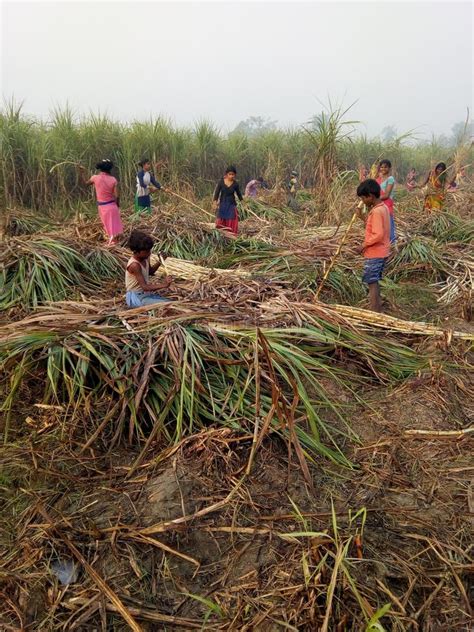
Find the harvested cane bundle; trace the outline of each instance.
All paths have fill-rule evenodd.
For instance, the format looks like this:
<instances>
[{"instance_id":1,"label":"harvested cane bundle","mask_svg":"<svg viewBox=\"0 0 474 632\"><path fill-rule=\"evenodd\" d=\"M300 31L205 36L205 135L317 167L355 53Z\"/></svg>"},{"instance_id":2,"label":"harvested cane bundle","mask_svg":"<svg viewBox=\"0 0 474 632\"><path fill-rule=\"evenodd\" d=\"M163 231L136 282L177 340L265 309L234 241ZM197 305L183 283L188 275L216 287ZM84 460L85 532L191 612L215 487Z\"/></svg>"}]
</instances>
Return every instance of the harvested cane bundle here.
<instances>
[{"instance_id":1,"label":"harvested cane bundle","mask_svg":"<svg viewBox=\"0 0 474 632\"><path fill-rule=\"evenodd\" d=\"M200 280L217 276L249 278L251 276L250 273L240 269L229 269L209 268L176 258L167 258L164 264L158 271L158 274L168 274L175 277L192 280ZM161 260L158 255L152 254L150 258L151 265L154 265Z\"/></svg>"},{"instance_id":2,"label":"harvested cane bundle","mask_svg":"<svg viewBox=\"0 0 474 632\"><path fill-rule=\"evenodd\" d=\"M425 322L408 321L363 309L342 305L331 305L331 309L359 325L371 328L373 327L386 329L395 332L420 335L438 336L449 339L454 338L462 339L470 341L474 341L474 334L440 328Z\"/></svg>"}]
</instances>

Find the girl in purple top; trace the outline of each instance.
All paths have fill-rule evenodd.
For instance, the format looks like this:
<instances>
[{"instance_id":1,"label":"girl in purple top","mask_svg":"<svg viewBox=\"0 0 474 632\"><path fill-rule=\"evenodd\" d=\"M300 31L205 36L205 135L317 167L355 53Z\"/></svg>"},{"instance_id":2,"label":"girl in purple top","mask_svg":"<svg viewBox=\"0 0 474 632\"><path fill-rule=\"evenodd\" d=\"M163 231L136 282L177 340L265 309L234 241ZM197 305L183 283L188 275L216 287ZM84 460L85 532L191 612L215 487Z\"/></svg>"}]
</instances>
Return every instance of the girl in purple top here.
<instances>
[{"instance_id":1,"label":"girl in purple top","mask_svg":"<svg viewBox=\"0 0 474 632\"><path fill-rule=\"evenodd\" d=\"M245 189L245 194L244 192L245 197L256 198L259 190L263 187L263 178L259 177L248 182Z\"/></svg>"}]
</instances>

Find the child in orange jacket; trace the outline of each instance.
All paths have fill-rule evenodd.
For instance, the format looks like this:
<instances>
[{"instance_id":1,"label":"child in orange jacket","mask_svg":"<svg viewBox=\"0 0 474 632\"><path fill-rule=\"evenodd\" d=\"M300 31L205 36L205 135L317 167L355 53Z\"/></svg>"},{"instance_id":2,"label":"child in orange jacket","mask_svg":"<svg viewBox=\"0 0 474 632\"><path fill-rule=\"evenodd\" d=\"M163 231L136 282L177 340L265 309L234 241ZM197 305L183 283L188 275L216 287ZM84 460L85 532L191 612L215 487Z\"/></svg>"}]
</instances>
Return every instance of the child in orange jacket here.
<instances>
[{"instance_id":1,"label":"child in orange jacket","mask_svg":"<svg viewBox=\"0 0 474 632\"><path fill-rule=\"evenodd\" d=\"M381 188L377 181L369 179L361 183L356 190L358 196L369 211L366 219L359 215L365 223L365 241L358 251L363 255L365 260L363 278L363 282L368 285L370 307L371 311L382 312L382 306L379 283L382 278L385 265L390 252L390 213L385 203L380 200Z\"/></svg>"}]
</instances>

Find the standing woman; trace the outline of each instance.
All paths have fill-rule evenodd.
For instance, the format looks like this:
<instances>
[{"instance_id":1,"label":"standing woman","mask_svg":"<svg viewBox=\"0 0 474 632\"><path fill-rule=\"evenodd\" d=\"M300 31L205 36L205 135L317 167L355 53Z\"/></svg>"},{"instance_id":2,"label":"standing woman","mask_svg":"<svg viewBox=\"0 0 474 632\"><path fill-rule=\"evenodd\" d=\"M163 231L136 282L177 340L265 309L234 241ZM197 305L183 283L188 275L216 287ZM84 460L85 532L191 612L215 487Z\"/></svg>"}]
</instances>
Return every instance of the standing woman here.
<instances>
[{"instance_id":1,"label":"standing woman","mask_svg":"<svg viewBox=\"0 0 474 632\"><path fill-rule=\"evenodd\" d=\"M395 180L391 173L392 164L389 160L385 159L380 161L378 169L378 176L376 180L381 188L380 200L384 202L389 211L390 217L390 242L393 243L396 241L396 234L394 218L394 194Z\"/></svg>"},{"instance_id":2,"label":"standing woman","mask_svg":"<svg viewBox=\"0 0 474 632\"><path fill-rule=\"evenodd\" d=\"M234 237L238 235L238 216L236 196L241 202L243 198L239 184L236 180L236 168L230 165L226 170L223 178L219 180L215 189L213 199L216 212L216 228Z\"/></svg>"},{"instance_id":3,"label":"standing woman","mask_svg":"<svg viewBox=\"0 0 474 632\"><path fill-rule=\"evenodd\" d=\"M136 179L137 190L135 198L135 211L138 213L142 212L151 213L151 202L150 191L159 190L162 188L160 183L155 178L151 171L151 164L150 160L146 158L139 162L140 169L137 174Z\"/></svg>"},{"instance_id":4,"label":"standing woman","mask_svg":"<svg viewBox=\"0 0 474 632\"><path fill-rule=\"evenodd\" d=\"M423 186L427 186L427 193L424 202L424 209L431 211L441 211L444 205L447 180L447 168L446 163L441 162L436 165L435 169L431 171L424 182Z\"/></svg>"},{"instance_id":5,"label":"standing woman","mask_svg":"<svg viewBox=\"0 0 474 632\"><path fill-rule=\"evenodd\" d=\"M97 201L99 215L108 238L107 246L117 245L117 238L123 233L123 226L120 215L118 191L118 180L110 174L113 167L113 162L105 158L95 166L100 173L92 176L86 183L88 185L94 185Z\"/></svg>"},{"instance_id":6,"label":"standing woman","mask_svg":"<svg viewBox=\"0 0 474 632\"><path fill-rule=\"evenodd\" d=\"M297 192L299 188L298 177L298 173L296 170L292 170L290 176L289 182L287 184L287 206L294 211L298 211L299 207L297 199Z\"/></svg>"}]
</instances>

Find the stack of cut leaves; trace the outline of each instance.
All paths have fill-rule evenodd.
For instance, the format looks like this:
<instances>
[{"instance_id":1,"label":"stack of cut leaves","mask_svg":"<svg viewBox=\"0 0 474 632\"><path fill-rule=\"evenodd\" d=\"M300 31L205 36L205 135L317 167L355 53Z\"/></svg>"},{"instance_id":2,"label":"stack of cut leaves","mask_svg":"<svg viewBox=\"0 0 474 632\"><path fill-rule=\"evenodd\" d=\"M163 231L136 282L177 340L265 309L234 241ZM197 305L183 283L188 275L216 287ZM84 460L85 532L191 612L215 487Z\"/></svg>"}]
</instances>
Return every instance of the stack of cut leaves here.
<instances>
[{"instance_id":1,"label":"stack of cut leaves","mask_svg":"<svg viewBox=\"0 0 474 632\"><path fill-rule=\"evenodd\" d=\"M0 255L0 311L18 306L22 309L31 309L47 301L57 301L82 293L97 293L102 287L105 279L116 277L121 269L119 261L108 251L100 247L88 248L86 254L82 254L75 243L61 238L54 238L49 234L31 237L18 237L10 239Z\"/></svg>"},{"instance_id":2,"label":"stack of cut leaves","mask_svg":"<svg viewBox=\"0 0 474 632\"><path fill-rule=\"evenodd\" d=\"M0 329L0 367L3 377L4 411L9 412L28 387L42 388L44 403L61 405L71 412L78 411L78 423L83 424L85 410L90 412L87 436L118 440L124 435L141 438L146 431L169 441L176 441L186 434L215 423L245 432L253 431L254 423L284 436L314 458L319 454L348 465L340 447L342 437L351 431L344 418L344 411L334 402L324 386L324 379L329 379L353 401L359 401L358 391L364 383L398 380L435 366L435 358L424 356L396 339L353 327L350 321L327 306L278 302L269 303L256 327L235 319L237 314L205 311L202 305L169 305L160 309L158 317L149 316L141 310L113 314L91 308L86 313L77 305L49 311ZM324 419L329 410L340 421L330 427Z\"/></svg>"},{"instance_id":3,"label":"stack of cut leaves","mask_svg":"<svg viewBox=\"0 0 474 632\"><path fill-rule=\"evenodd\" d=\"M246 220L252 218L257 218L268 222L279 227L294 227L299 217L293 212L288 209L277 208L268 204L263 201L255 199L246 199L244 203L240 205L239 214L239 219Z\"/></svg>"},{"instance_id":4,"label":"stack of cut leaves","mask_svg":"<svg viewBox=\"0 0 474 632\"><path fill-rule=\"evenodd\" d=\"M465 220L459 216L448 212L443 212L430 217L423 231L432 235L437 241L445 243L455 243L472 244L474 237L474 221Z\"/></svg>"},{"instance_id":5,"label":"stack of cut leaves","mask_svg":"<svg viewBox=\"0 0 474 632\"><path fill-rule=\"evenodd\" d=\"M165 251L176 258L199 260L206 260L212 257L216 251L220 251L225 245L226 239L216 230L209 232L200 222L194 221L189 217L178 217L171 218L161 217L154 221L152 226L148 227L144 225L145 232L151 234L156 241L157 250Z\"/></svg>"},{"instance_id":6,"label":"stack of cut leaves","mask_svg":"<svg viewBox=\"0 0 474 632\"><path fill-rule=\"evenodd\" d=\"M406 235L401 242L399 248L389 265L388 275L395 280L423 277L437 288L440 302L449 305L459 301L465 305L470 304L474 290L474 259L472 253L472 242L474 234L474 224L450 213L441 213L432 217L419 228L415 236Z\"/></svg>"},{"instance_id":7,"label":"stack of cut leaves","mask_svg":"<svg viewBox=\"0 0 474 632\"><path fill-rule=\"evenodd\" d=\"M59 228L52 219L42 214L37 213L31 211L14 209L13 211L6 211L6 234L11 236L30 235L53 229L54 227Z\"/></svg>"}]
</instances>

